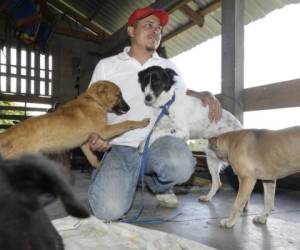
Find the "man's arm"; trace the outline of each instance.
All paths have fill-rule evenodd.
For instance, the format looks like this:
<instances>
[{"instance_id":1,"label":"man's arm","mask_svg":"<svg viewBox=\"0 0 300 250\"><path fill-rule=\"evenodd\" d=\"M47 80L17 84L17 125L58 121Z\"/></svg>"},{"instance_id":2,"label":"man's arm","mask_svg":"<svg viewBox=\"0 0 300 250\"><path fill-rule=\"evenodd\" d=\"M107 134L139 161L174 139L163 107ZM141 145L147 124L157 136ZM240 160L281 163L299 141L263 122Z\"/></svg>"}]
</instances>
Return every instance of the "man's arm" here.
<instances>
[{"instance_id":1,"label":"man's arm","mask_svg":"<svg viewBox=\"0 0 300 250\"><path fill-rule=\"evenodd\" d=\"M186 93L187 95L195 97L201 100L204 106L208 105L209 107L209 117L210 121L214 121L215 122L219 121L222 115L222 108L220 103L216 97L209 92L208 91L198 92L191 90L187 90Z\"/></svg>"}]
</instances>

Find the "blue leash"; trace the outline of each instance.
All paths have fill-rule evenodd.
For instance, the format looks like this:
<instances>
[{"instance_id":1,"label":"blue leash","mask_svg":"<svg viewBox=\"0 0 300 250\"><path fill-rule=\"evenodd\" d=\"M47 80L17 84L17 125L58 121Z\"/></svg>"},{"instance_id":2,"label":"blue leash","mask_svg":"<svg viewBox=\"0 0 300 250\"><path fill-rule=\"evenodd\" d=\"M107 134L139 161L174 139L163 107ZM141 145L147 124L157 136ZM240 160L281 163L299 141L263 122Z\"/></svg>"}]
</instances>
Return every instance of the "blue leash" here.
<instances>
[{"instance_id":1,"label":"blue leash","mask_svg":"<svg viewBox=\"0 0 300 250\"><path fill-rule=\"evenodd\" d=\"M179 214L167 219L158 218L145 220L138 220L138 219L142 213L144 208L144 191L145 187L144 180L145 166L147 161L149 145L150 139L153 132L158 123L164 115L169 115L169 109L175 100L175 91L171 99L164 104L164 105L160 107L161 111L158 116L151 130L146 138L143 155L141 161L140 173L141 181L141 188L142 194L140 207L139 209L131 218L127 219L121 220L122 222L131 223L146 223L151 224L164 223L172 220L179 215Z\"/></svg>"}]
</instances>

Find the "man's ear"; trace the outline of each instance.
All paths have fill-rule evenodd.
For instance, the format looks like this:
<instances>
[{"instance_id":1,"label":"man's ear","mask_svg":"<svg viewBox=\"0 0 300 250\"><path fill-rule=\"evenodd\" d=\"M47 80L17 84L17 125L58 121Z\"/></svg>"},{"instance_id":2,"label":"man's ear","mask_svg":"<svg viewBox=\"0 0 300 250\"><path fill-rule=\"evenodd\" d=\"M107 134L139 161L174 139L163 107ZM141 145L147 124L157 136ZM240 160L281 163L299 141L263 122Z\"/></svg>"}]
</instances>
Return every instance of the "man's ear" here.
<instances>
[{"instance_id":1,"label":"man's ear","mask_svg":"<svg viewBox=\"0 0 300 250\"><path fill-rule=\"evenodd\" d=\"M128 35L130 38L134 37L134 27L132 26L127 26L127 31Z\"/></svg>"}]
</instances>

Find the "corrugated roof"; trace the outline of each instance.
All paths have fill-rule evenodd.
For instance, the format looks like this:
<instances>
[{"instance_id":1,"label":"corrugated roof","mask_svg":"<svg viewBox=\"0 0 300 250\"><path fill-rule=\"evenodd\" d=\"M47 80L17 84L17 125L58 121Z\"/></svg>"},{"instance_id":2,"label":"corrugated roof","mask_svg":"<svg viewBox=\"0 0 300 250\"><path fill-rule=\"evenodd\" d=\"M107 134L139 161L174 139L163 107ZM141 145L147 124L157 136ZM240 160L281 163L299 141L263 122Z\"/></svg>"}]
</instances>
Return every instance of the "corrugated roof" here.
<instances>
[{"instance_id":1,"label":"corrugated roof","mask_svg":"<svg viewBox=\"0 0 300 250\"><path fill-rule=\"evenodd\" d=\"M72 7L72 9L81 14L87 18L92 18L92 22L103 29L109 34L112 34L117 31L125 25L130 14L137 8L147 6L156 1L144 0L68 0L59 0ZM219 8L205 16L205 21L203 27L195 25L183 32L175 36L163 43L166 49L168 57L171 57L190 49L199 44L221 33L221 8ZM245 0L245 24L249 23L263 17L273 10L284 7L286 5L300 2L300 0ZM190 21L189 17L184 14L179 10L177 10L170 14L170 20L168 26L165 28L164 33L166 35ZM192 0L187 5L195 11L200 10L215 1L211 0Z\"/></svg>"},{"instance_id":2,"label":"corrugated roof","mask_svg":"<svg viewBox=\"0 0 300 250\"><path fill-rule=\"evenodd\" d=\"M195 25L189 29L179 34L175 37L171 39L164 43L167 51L167 55L170 57L174 56L192 48L197 45L204 42L213 37L220 35L221 31L221 7L215 11L205 16L204 26L202 27ZM245 25L251 22L262 18L272 11L283 7L288 4L296 3L300 3L300 0L245 0ZM188 22L180 11L176 11L171 15L169 27L167 31L176 28L179 23L184 24ZM211 1L199 0L195 0L199 6L205 6Z\"/></svg>"}]
</instances>

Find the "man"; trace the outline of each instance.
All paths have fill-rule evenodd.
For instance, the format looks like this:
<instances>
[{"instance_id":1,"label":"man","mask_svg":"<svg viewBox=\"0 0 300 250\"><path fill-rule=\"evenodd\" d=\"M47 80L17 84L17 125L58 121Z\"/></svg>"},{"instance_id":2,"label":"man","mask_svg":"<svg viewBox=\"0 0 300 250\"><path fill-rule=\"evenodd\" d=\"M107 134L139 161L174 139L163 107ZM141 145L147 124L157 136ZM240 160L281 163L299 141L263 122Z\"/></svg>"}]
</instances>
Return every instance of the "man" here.
<instances>
[{"instance_id":1,"label":"man","mask_svg":"<svg viewBox=\"0 0 300 250\"><path fill-rule=\"evenodd\" d=\"M168 14L164 11L147 7L138 9L129 17L127 30L131 41L131 47L126 47L122 53L102 60L97 64L92 77L91 83L100 80L110 80L114 82L120 87L124 97L132 109L125 115L119 116L108 114L108 123L114 123L125 120L139 120L151 116L151 108L144 105L144 97L138 82L138 72L154 65L171 68L178 72L176 67L170 60L159 57L156 51L161 41L162 30L168 21ZM118 137L109 142L103 140L95 134L89 139L91 150L106 151L101 163L101 167L93 172L89 193L90 206L95 216L101 219L116 220L122 217L131 207L139 176L141 156L138 152L137 148L140 142L145 139L151 128L150 125L146 128L133 130ZM169 207L176 207L178 203L177 196L171 191L174 185L188 181L194 170L195 160L184 141L174 137L167 136L159 139L152 144L149 150L145 173L145 182L148 187L156 196L162 206ZM218 120L221 112L220 104L212 95L207 92L201 94L193 91L187 91L183 81L179 75L177 82L177 88L201 99L205 105L209 104L211 120Z\"/></svg>"}]
</instances>

